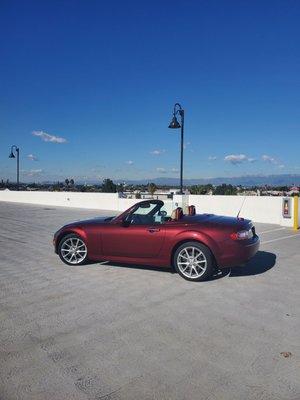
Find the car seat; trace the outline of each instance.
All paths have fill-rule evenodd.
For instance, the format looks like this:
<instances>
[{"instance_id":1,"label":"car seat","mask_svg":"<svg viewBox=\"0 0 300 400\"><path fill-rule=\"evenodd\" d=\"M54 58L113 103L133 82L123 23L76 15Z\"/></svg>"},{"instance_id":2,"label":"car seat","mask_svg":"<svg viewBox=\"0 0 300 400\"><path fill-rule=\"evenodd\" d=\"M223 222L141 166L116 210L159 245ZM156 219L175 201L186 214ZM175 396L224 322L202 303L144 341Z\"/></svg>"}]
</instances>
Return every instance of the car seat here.
<instances>
[{"instance_id":1,"label":"car seat","mask_svg":"<svg viewBox=\"0 0 300 400\"><path fill-rule=\"evenodd\" d=\"M176 221L180 220L183 216L183 211L181 207L177 207L176 209L172 211L171 218L172 221Z\"/></svg>"},{"instance_id":2,"label":"car seat","mask_svg":"<svg viewBox=\"0 0 300 400\"><path fill-rule=\"evenodd\" d=\"M188 215L192 216L196 214L196 209L194 205L190 205L189 207L188 205Z\"/></svg>"}]
</instances>

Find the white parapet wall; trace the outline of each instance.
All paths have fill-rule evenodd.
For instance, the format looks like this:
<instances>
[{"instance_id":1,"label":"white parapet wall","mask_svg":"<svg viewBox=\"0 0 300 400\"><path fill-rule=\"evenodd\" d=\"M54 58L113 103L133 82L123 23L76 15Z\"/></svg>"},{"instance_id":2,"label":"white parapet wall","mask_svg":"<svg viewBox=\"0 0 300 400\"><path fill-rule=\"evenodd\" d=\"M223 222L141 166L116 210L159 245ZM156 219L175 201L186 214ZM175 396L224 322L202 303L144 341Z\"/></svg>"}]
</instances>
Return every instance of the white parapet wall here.
<instances>
[{"instance_id":1,"label":"white parapet wall","mask_svg":"<svg viewBox=\"0 0 300 400\"><path fill-rule=\"evenodd\" d=\"M293 227L293 200L291 197L291 218L284 218L282 214L282 203L283 199L282 197L262 196L220 196L195 195L189 195L189 205L195 205L196 207L197 213L210 213L228 216L236 216L241 208L239 216L258 222L276 224Z\"/></svg>"},{"instance_id":2,"label":"white parapet wall","mask_svg":"<svg viewBox=\"0 0 300 400\"><path fill-rule=\"evenodd\" d=\"M57 206L79 208L94 209L103 210L124 211L132 206L142 200L136 199L119 198L118 193L98 193L76 192L53 192L31 191L14 191L4 190L0 192L0 201L34 204L53 206ZM173 207L173 200L165 200L165 209L171 214Z\"/></svg>"},{"instance_id":3,"label":"white parapet wall","mask_svg":"<svg viewBox=\"0 0 300 400\"><path fill-rule=\"evenodd\" d=\"M39 204L53 206L75 207L82 208L111 210L118 210L118 203L119 199L117 193L93 193L71 192L53 192L31 191L13 191L5 190L0 192L0 201L4 201L22 203Z\"/></svg>"},{"instance_id":4,"label":"white parapet wall","mask_svg":"<svg viewBox=\"0 0 300 400\"><path fill-rule=\"evenodd\" d=\"M197 213L209 213L236 217L242 205L240 216L258 222L276 224L293 227L293 200L291 197L291 218L283 218L282 211L282 197L256 196L217 196L197 195L181 196L176 194L172 200L165 200L165 207L169 213L178 206L192 205L196 206ZM0 201L46 205L51 206L56 206L73 207L103 210L124 211L140 200L136 199L129 199L119 198L118 193L92 193L70 192L12 191L4 190L0 192Z\"/></svg>"}]
</instances>

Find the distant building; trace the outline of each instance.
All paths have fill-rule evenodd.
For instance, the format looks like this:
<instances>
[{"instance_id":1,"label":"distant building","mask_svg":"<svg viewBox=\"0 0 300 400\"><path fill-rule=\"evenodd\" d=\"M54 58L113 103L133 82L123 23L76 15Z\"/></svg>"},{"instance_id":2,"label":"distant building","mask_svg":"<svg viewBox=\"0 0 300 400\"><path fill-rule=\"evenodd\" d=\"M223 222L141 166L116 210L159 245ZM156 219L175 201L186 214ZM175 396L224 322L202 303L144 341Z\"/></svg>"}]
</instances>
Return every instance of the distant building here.
<instances>
[{"instance_id":1,"label":"distant building","mask_svg":"<svg viewBox=\"0 0 300 400\"><path fill-rule=\"evenodd\" d=\"M296 193L299 193L299 187L295 186L292 186L290 189L290 191L292 191Z\"/></svg>"},{"instance_id":2,"label":"distant building","mask_svg":"<svg viewBox=\"0 0 300 400\"><path fill-rule=\"evenodd\" d=\"M294 185L294 186L291 187L288 193L288 195L299 195L299 187L298 187Z\"/></svg>"},{"instance_id":3,"label":"distant building","mask_svg":"<svg viewBox=\"0 0 300 400\"><path fill-rule=\"evenodd\" d=\"M179 193L179 189L173 188L175 189L163 190L157 189L152 196L149 191L141 191L137 190L131 191L124 191L121 195L119 192L119 197L131 198L131 199L135 198L142 199L158 199L162 200L167 199L172 199L174 195ZM187 195L191 193L188 189L184 189L183 192Z\"/></svg>"},{"instance_id":4,"label":"distant building","mask_svg":"<svg viewBox=\"0 0 300 400\"><path fill-rule=\"evenodd\" d=\"M242 196L258 196L260 195L260 191L256 190L242 190L244 191L239 191L237 194L237 195Z\"/></svg>"}]
</instances>

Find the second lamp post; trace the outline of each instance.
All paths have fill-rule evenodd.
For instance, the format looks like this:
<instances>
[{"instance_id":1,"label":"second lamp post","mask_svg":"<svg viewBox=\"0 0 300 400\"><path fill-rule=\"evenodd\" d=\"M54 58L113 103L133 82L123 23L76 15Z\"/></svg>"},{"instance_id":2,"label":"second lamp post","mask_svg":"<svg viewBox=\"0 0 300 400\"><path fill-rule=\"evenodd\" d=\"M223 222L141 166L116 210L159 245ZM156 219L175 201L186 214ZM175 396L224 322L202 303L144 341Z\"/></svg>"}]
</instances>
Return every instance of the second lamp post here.
<instances>
[{"instance_id":1,"label":"second lamp post","mask_svg":"<svg viewBox=\"0 0 300 400\"><path fill-rule=\"evenodd\" d=\"M175 103L173 112L173 116L172 120L169 125L169 128L173 129L177 129L181 128L181 143L180 164L180 194L183 194L183 160L184 140L184 110L179 103ZM181 119L180 124L177 119L177 115L179 115Z\"/></svg>"},{"instance_id":2,"label":"second lamp post","mask_svg":"<svg viewBox=\"0 0 300 400\"><path fill-rule=\"evenodd\" d=\"M19 152L20 152L19 148L15 145L14 145L12 146L11 147L11 151L9 157L10 158L15 158L14 150L16 151L17 155L17 190L19 190Z\"/></svg>"}]
</instances>

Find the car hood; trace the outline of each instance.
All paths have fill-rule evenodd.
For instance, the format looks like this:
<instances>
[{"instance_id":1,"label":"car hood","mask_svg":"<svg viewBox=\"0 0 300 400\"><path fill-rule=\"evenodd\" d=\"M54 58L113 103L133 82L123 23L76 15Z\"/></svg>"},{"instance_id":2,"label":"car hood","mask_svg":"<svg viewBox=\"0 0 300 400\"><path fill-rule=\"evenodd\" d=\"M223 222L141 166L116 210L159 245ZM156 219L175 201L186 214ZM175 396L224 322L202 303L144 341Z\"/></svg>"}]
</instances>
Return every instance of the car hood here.
<instances>
[{"instance_id":1,"label":"car hood","mask_svg":"<svg viewBox=\"0 0 300 400\"><path fill-rule=\"evenodd\" d=\"M69 227L80 226L84 226L94 224L105 224L111 221L113 217L114 216L110 217L105 216L107 217L98 217L90 219L85 220L81 220L71 223L64 225L63 229L64 228Z\"/></svg>"}]
</instances>

